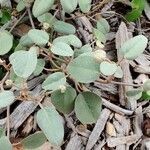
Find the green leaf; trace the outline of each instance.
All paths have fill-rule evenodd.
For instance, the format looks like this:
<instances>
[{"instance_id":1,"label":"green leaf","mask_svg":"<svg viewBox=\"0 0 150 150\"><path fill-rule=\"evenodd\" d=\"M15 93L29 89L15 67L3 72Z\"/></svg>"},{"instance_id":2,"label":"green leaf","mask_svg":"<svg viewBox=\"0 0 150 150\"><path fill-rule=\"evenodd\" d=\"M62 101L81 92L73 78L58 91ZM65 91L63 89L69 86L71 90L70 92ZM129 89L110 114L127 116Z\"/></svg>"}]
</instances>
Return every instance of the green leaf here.
<instances>
[{"instance_id":1,"label":"green leaf","mask_svg":"<svg viewBox=\"0 0 150 150\"><path fill-rule=\"evenodd\" d=\"M37 132L35 133L31 135L30 135L21 141L22 146L23 144L24 149L34 149L39 147L44 144L47 140L47 139L43 132Z\"/></svg>"},{"instance_id":2,"label":"green leaf","mask_svg":"<svg viewBox=\"0 0 150 150\"><path fill-rule=\"evenodd\" d=\"M42 46L47 44L49 40L49 36L48 33L42 30L35 29L31 29L28 33L29 38L36 44Z\"/></svg>"},{"instance_id":3,"label":"green leaf","mask_svg":"<svg viewBox=\"0 0 150 150\"><path fill-rule=\"evenodd\" d=\"M148 79L145 83L144 81L143 88L145 91L150 91L150 79Z\"/></svg>"},{"instance_id":4,"label":"green leaf","mask_svg":"<svg viewBox=\"0 0 150 150\"><path fill-rule=\"evenodd\" d=\"M79 2L79 6L82 12L86 13L90 11L91 7L91 4L92 0L78 0Z\"/></svg>"},{"instance_id":5,"label":"green leaf","mask_svg":"<svg viewBox=\"0 0 150 150\"><path fill-rule=\"evenodd\" d=\"M95 28L93 28L93 33L97 40L103 43L104 45L106 42L106 37L102 32Z\"/></svg>"},{"instance_id":6,"label":"green leaf","mask_svg":"<svg viewBox=\"0 0 150 150\"><path fill-rule=\"evenodd\" d=\"M4 136L0 138L0 147L4 150L12 150L13 148L8 138L9 137Z\"/></svg>"},{"instance_id":7,"label":"green leaf","mask_svg":"<svg viewBox=\"0 0 150 150\"><path fill-rule=\"evenodd\" d=\"M47 23L51 26L50 27L54 24L54 22L58 21L57 20L53 15L49 13L46 13L42 15L37 18L39 22L43 23Z\"/></svg>"},{"instance_id":8,"label":"green leaf","mask_svg":"<svg viewBox=\"0 0 150 150\"><path fill-rule=\"evenodd\" d=\"M67 23L63 21L56 21L54 24L54 30L60 33L67 34L75 34L76 30L74 26L71 24Z\"/></svg>"},{"instance_id":9,"label":"green leaf","mask_svg":"<svg viewBox=\"0 0 150 150\"><path fill-rule=\"evenodd\" d=\"M114 75L114 77L118 78L122 78L123 76L123 72L120 66L118 66L116 71Z\"/></svg>"},{"instance_id":10,"label":"green leaf","mask_svg":"<svg viewBox=\"0 0 150 150\"><path fill-rule=\"evenodd\" d=\"M44 59L38 59L37 62L36 68L33 73L36 77L37 76L43 71L45 64L45 63Z\"/></svg>"},{"instance_id":11,"label":"green leaf","mask_svg":"<svg viewBox=\"0 0 150 150\"><path fill-rule=\"evenodd\" d=\"M45 90L51 90L53 91L61 88L59 87L66 84L66 78L64 73L60 72L55 72L57 73L54 73L48 76L44 82L43 81L42 88Z\"/></svg>"},{"instance_id":12,"label":"green leaf","mask_svg":"<svg viewBox=\"0 0 150 150\"><path fill-rule=\"evenodd\" d=\"M0 127L0 138L4 136L5 136L5 129Z\"/></svg>"},{"instance_id":13,"label":"green leaf","mask_svg":"<svg viewBox=\"0 0 150 150\"><path fill-rule=\"evenodd\" d=\"M145 90L142 94L142 99L146 100L150 100L150 91L145 92Z\"/></svg>"},{"instance_id":14,"label":"green leaf","mask_svg":"<svg viewBox=\"0 0 150 150\"><path fill-rule=\"evenodd\" d=\"M7 31L0 31L0 55L3 55L9 52L13 45L13 36Z\"/></svg>"},{"instance_id":15,"label":"green leaf","mask_svg":"<svg viewBox=\"0 0 150 150\"><path fill-rule=\"evenodd\" d=\"M34 43L28 35L29 34L26 34L20 38L19 44L21 44L22 46L29 47L27 46L32 46Z\"/></svg>"},{"instance_id":16,"label":"green leaf","mask_svg":"<svg viewBox=\"0 0 150 150\"><path fill-rule=\"evenodd\" d=\"M75 48L80 48L82 45L82 43L78 37L72 34L73 35L61 36L57 38L53 41L53 44L57 42L63 42L72 46L77 47Z\"/></svg>"},{"instance_id":17,"label":"green leaf","mask_svg":"<svg viewBox=\"0 0 150 150\"><path fill-rule=\"evenodd\" d=\"M37 17L49 11L53 5L54 4L54 0L35 0L33 7L32 12L35 18L36 17Z\"/></svg>"},{"instance_id":18,"label":"green leaf","mask_svg":"<svg viewBox=\"0 0 150 150\"><path fill-rule=\"evenodd\" d=\"M53 104L56 108L57 110L65 114L66 114L70 113L73 109L74 107L74 102L76 95L76 91L71 87L67 87L65 91L66 92L61 92L61 90L54 91L51 95L51 100Z\"/></svg>"},{"instance_id":19,"label":"green leaf","mask_svg":"<svg viewBox=\"0 0 150 150\"><path fill-rule=\"evenodd\" d=\"M62 42L58 42L54 44L53 44L51 48L51 51L55 54L61 56L73 56L74 52L71 47L67 44Z\"/></svg>"},{"instance_id":20,"label":"green leaf","mask_svg":"<svg viewBox=\"0 0 150 150\"><path fill-rule=\"evenodd\" d=\"M26 7L25 2L22 0L20 0L17 5L16 10L19 12L25 9Z\"/></svg>"},{"instance_id":21,"label":"green leaf","mask_svg":"<svg viewBox=\"0 0 150 150\"><path fill-rule=\"evenodd\" d=\"M37 122L39 126L44 133L47 138L52 145L60 146L61 145L63 141L64 133L63 123L61 119L61 118L58 113L52 105L51 107L47 107L38 111L37 114Z\"/></svg>"},{"instance_id":22,"label":"green leaf","mask_svg":"<svg viewBox=\"0 0 150 150\"><path fill-rule=\"evenodd\" d=\"M97 23L97 29L103 33L104 35L108 33L110 31L110 27L106 19L102 18L98 20Z\"/></svg>"},{"instance_id":23,"label":"green leaf","mask_svg":"<svg viewBox=\"0 0 150 150\"><path fill-rule=\"evenodd\" d=\"M142 10L144 9L145 4L144 0L132 0L131 5L133 9L137 9Z\"/></svg>"},{"instance_id":24,"label":"green leaf","mask_svg":"<svg viewBox=\"0 0 150 150\"><path fill-rule=\"evenodd\" d=\"M78 119L84 124L91 124L96 122L99 116L100 115L102 102L100 97L97 95L93 93L89 92L83 92L83 93L78 95L75 101L75 112Z\"/></svg>"},{"instance_id":25,"label":"green leaf","mask_svg":"<svg viewBox=\"0 0 150 150\"><path fill-rule=\"evenodd\" d=\"M103 61L100 65L100 71L103 75L110 76L114 74L117 70L117 64L113 62L109 63L111 62Z\"/></svg>"},{"instance_id":26,"label":"green leaf","mask_svg":"<svg viewBox=\"0 0 150 150\"><path fill-rule=\"evenodd\" d=\"M92 48L91 48L90 44L87 44L83 46L79 49L75 49L74 54L75 57L77 57L82 54L87 53L88 53L92 52Z\"/></svg>"},{"instance_id":27,"label":"green leaf","mask_svg":"<svg viewBox=\"0 0 150 150\"><path fill-rule=\"evenodd\" d=\"M142 88L138 88L136 89L132 89L126 92L127 97L131 99L138 100L142 97L143 88L142 90Z\"/></svg>"},{"instance_id":28,"label":"green leaf","mask_svg":"<svg viewBox=\"0 0 150 150\"><path fill-rule=\"evenodd\" d=\"M2 11L2 17L0 19L0 23L3 24L9 23L7 22L11 20L11 11L8 9L2 9L1 13Z\"/></svg>"},{"instance_id":29,"label":"green leaf","mask_svg":"<svg viewBox=\"0 0 150 150\"><path fill-rule=\"evenodd\" d=\"M62 7L65 12L70 13L74 11L75 10L77 6L78 0L70 0L72 1L64 0L60 0Z\"/></svg>"},{"instance_id":30,"label":"green leaf","mask_svg":"<svg viewBox=\"0 0 150 150\"><path fill-rule=\"evenodd\" d=\"M67 69L69 73L74 78L79 82L84 83L89 83L95 81L97 79L98 79L100 73L99 70L99 65L94 58L89 56L84 55L82 56L82 55L76 58L68 65Z\"/></svg>"},{"instance_id":31,"label":"green leaf","mask_svg":"<svg viewBox=\"0 0 150 150\"><path fill-rule=\"evenodd\" d=\"M17 51L10 55L9 59L11 64L12 64L13 69L16 75L23 78L28 78L34 71L36 67L37 63L37 53L38 47L34 47L34 46L30 48L29 51L22 51L24 50Z\"/></svg>"},{"instance_id":32,"label":"green leaf","mask_svg":"<svg viewBox=\"0 0 150 150\"><path fill-rule=\"evenodd\" d=\"M119 51L125 56L123 57L129 60L133 60L136 59L139 55L143 53L147 45L148 41L148 40L145 36L141 35L137 35L139 36L136 36L130 39L123 44Z\"/></svg>"},{"instance_id":33,"label":"green leaf","mask_svg":"<svg viewBox=\"0 0 150 150\"><path fill-rule=\"evenodd\" d=\"M15 98L15 97L12 91L3 91L1 92L0 93L0 110L2 108L10 105L14 102Z\"/></svg>"}]
</instances>

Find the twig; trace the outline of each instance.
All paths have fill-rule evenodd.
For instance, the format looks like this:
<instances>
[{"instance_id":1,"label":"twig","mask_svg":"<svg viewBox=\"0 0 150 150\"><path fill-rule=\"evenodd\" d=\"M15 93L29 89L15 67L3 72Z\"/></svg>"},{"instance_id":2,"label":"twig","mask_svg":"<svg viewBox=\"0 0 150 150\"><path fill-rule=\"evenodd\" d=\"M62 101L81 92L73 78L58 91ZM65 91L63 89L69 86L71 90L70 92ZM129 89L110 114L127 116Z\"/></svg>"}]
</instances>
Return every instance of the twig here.
<instances>
[{"instance_id":1,"label":"twig","mask_svg":"<svg viewBox=\"0 0 150 150\"><path fill-rule=\"evenodd\" d=\"M32 17L30 9L30 7L27 7L27 10L30 21L32 28L35 29L35 27Z\"/></svg>"},{"instance_id":2,"label":"twig","mask_svg":"<svg viewBox=\"0 0 150 150\"><path fill-rule=\"evenodd\" d=\"M5 75L3 79L1 80L0 85L0 89L3 90L4 90L3 85L9 74L9 70Z\"/></svg>"},{"instance_id":3,"label":"twig","mask_svg":"<svg viewBox=\"0 0 150 150\"><path fill-rule=\"evenodd\" d=\"M10 34L17 25L24 17L27 11L25 11L21 16L11 28L11 29L9 30Z\"/></svg>"},{"instance_id":4,"label":"twig","mask_svg":"<svg viewBox=\"0 0 150 150\"><path fill-rule=\"evenodd\" d=\"M7 106L7 136L9 139L10 135L10 106Z\"/></svg>"}]
</instances>

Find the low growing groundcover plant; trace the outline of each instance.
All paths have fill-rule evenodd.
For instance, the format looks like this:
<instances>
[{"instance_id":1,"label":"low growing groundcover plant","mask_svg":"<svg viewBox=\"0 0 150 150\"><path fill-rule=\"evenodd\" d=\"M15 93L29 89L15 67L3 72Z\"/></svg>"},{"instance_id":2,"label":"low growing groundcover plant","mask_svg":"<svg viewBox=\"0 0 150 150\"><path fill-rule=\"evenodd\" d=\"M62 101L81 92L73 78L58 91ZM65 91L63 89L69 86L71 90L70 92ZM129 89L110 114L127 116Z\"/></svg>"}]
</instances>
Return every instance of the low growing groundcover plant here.
<instances>
[{"instance_id":1,"label":"low growing groundcover plant","mask_svg":"<svg viewBox=\"0 0 150 150\"><path fill-rule=\"evenodd\" d=\"M20 0L17 6L17 10L23 14L20 18L22 18L27 14L28 14L32 27L26 34L21 37L14 48L15 43L14 42L16 37L11 33L17 24L10 29L3 26L0 31L0 64L4 69L3 77L0 83L1 92L0 93L0 108L4 108L7 107L7 118L9 118L9 113L11 105L15 102L29 100L38 104L40 108L37 112L36 119L38 125L41 131L33 134L24 139L20 143L27 149L34 149L39 147L48 140L52 145L59 146L63 145L64 133L64 124L61 117L67 115L74 111L77 118L83 125L96 123L97 120L101 113L102 103L102 98L96 94L87 89L84 85L96 81L104 83L110 83L117 79L121 79L124 75L120 65L123 60L134 60L143 53L147 46L148 40L144 35L137 35L131 38L124 43L119 50L122 60L117 62L112 61L108 58L106 53L103 48L107 40L107 35L111 29L106 19L102 18L98 19L92 33L94 38L94 42L97 48L93 48L90 44L84 44L77 35L77 31L74 25L57 17L58 10L51 14L49 10L55 10L55 0ZM80 11L84 13L89 13L91 6L91 0L74 0L70 1L66 0L60 0L60 3L63 10L62 18L65 18L65 14L70 14L79 6ZM146 99L150 99L150 80L147 80L143 85L139 86L133 84L133 88L125 93L127 98L131 100L139 100L142 96ZM44 75L44 80L42 83L42 89L38 97L32 94L28 87L28 80L42 74ZM4 150L12 150L12 145L9 140L9 122L7 122L7 136L5 136L5 129L1 129L0 136L0 147L4 147ZM45 97L51 97L50 105L46 106L41 103ZM36 19L41 26L35 26L33 19ZM54 32L59 36L52 37Z\"/></svg>"}]
</instances>

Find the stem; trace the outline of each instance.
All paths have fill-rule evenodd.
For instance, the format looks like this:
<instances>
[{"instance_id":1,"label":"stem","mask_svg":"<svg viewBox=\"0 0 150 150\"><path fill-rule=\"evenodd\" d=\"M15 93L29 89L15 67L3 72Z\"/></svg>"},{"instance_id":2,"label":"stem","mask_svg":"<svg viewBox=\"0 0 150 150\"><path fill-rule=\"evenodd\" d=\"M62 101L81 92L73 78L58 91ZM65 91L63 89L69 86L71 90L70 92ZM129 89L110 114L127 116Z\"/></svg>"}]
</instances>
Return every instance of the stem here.
<instances>
[{"instance_id":1,"label":"stem","mask_svg":"<svg viewBox=\"0 0 150 150\"><path fill-rule=\"evenodd\" d=\"M30 7L27 7L27 10L30 22L33 29L35 29L35 27L32 17L30 9Z\"/></svg>"},{"instance_id":2,"label":"stem","mask_svg":"<svg viewBox=\"0 0 150 150\"><path fill-rule=\"evenodd\" d=\"M24 17L27 11L25 11L21 16L11 28L11 29L9 30L10 34L17 25Z\"/></svg>"},{"instance_id":3,"label":"stem","mask_svg":"<svg viewBox=\"0 0 150 150\"><path fill-rule=\"evenodd\" d=\"M0 85L0 89L3 91L4 90L3 85L9 74L9 70L5 75L3 79L1 80Z\"/></svg>"}]
</instances>

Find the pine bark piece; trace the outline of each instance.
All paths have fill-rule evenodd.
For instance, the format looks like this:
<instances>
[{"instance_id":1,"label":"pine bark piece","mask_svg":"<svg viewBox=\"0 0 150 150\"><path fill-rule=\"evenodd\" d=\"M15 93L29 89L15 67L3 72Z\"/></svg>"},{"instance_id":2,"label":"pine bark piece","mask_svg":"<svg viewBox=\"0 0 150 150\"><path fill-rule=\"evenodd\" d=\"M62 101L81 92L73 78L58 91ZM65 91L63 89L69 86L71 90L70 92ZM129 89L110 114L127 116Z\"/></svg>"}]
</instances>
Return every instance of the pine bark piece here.
<instances>
[{"instance_id":1,"label":"pine bark piece","mask_svg":"<svg viewBox=\"0 0 150 150\"><path fill-rule=\"evenodd\" d=\"M111 113L111 112L110 110L105 108L106 109L103 109L99 118L90 136L89 137L86 147L86 150L91 150L91 149L95 144L98 140L102 132L103 131L109 117Z\"/></svg>"}]
</instances>

